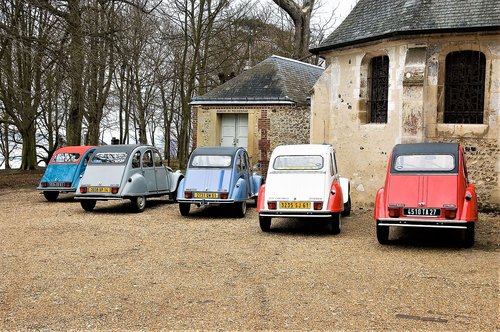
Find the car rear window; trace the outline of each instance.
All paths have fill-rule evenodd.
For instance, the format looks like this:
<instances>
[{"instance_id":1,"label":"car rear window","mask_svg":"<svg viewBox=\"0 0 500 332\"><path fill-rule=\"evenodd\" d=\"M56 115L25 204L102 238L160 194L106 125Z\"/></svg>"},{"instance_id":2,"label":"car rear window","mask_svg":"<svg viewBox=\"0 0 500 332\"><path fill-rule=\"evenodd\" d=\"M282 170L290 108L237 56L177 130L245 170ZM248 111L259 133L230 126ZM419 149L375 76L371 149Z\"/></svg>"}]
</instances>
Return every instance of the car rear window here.
<instances>
[{"instance_id":1,"label":"car rear window","mask_svg":"<svg viewBox=\"0 0 500 332\"><path fill-rule=\"evenodd\" d=\"M194 156L191 162L191 166L194 167L230 167L231 163L232 157L228 155L197 155L195 156Z\"/></svg>"},{"instance_id":2,"label":"car rear window","mask_svg":"<svg viewBox=\"0 0 500 332\"><path fill-rule=\"evenodd\" d=\"M92 158L91 160L91 164L120 164L125 162L127 157L127 153L123 152L102 152L98 153L95 153Z\"/></svg>"},{"instance_id":3,"label":"car rear window","mask_svg":"<svg viewBox=\"0 0 500 332\"><path fill-rule=\"evenodd\" d=\"M80 154L78 153L59 153L55 155L52 160L53 163L73 163L79 160L80 156Z\"/></svg>"},{"instance_id":4,"label":"car rear window","mask_svg":"<svg viewBox=\"0 0 500 332\"><path fill-rule=\"evenodd\" d=\"M397 172L448 172L455 169L455 159L452 155L426 154L417 155L403 155L397 156L395 161L394 168Z\"/></svg>"},{"instance_id":5,"label":"car rear window","mask_svg":"<svg viewBox=\"0 0 500 332\"><path fill-rule=\"evenodd\" d=\"M319 155L285 155L276 157L273 164L273 168L276 170L319 170L323 168L323 157Z\"/></svg>"}]
</instances>

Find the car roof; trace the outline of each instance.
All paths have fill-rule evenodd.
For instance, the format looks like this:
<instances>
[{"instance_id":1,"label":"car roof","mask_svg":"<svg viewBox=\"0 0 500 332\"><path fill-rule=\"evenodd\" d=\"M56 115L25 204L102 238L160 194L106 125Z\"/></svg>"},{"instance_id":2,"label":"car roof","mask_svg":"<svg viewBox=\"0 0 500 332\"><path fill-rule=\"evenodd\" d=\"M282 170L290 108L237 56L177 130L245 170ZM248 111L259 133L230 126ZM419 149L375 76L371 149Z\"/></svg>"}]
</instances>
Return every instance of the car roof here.
<instances>
[{"instance_id":1,"label":"car roof","mask_svg":"<svg viewBox=\"0 0 500 332\"><path fill-rule=\"evenodd\" d=\"M64 153L78 153L83 154L89 150L95 148L95 146L65 146L55 151L55 154Z\"/></svg>"},{"instance_id":2,"label":"car roof","mask_svg":"<svg viewBox=\"0 0 500 332\"><path fill-rule=\"evenodd\" d=\"M459 143L413 143L411 144L398 144L394 146L393 153L395 155L422 154L450 154L456 156L458 155Z\"/></svg>"},{"instance_id":3,"label":"car roof","mask_svg":"<svg viewBox=\"0 0 500 332\"><path fill-rule=\"evenodd\" d=\"M294 145L282 145L278 146L274 149L273 154L286 155L306 155L322 154L327 153L331 149L331 145L327 144L298 144Z\"/></svg>"},{"instance_id":4,"label":"car roof","mask_svg":"<svg viewBox=\"0 0 500 332\"><path fill-rule=\"evenodd\" d=\"M154 148L154 147L149 145L143 144L120 144L112 145L114 144L110 145L105 145L101 146L96 149L96 153L103 152L124 152L129 153L136 149L138 147L147 147Z\"/></svg>"},{"instance_id":5,"label":"car roof","mask_svg":"<svg viewBox=\"0 0 500 332\"><path fill-rule=\"evenodd\" d=\"M239 149L243 149L240 147L230 147L214 146L212 147L199 147L195 149L192 153L193 156L198 155L234 155Z\"/></svg>"}]
</instances>

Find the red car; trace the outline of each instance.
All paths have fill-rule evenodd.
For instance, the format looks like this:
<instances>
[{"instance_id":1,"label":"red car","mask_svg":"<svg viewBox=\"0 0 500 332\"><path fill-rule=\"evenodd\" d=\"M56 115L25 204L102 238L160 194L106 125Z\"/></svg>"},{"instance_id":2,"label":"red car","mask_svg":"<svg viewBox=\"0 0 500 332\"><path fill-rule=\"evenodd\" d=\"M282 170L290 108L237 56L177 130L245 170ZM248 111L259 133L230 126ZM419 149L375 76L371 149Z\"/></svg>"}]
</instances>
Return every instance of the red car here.
<instances>
[{"instance_id":1,"label":"red car","mask_svg":"<svg viewBox=\"0 0 500 332\"><path fill-rule=\"evenodd\" d=\"M384 187L378 190L375 201L374 216L376 223L377 240L382 244L388 244L390 227L413 227L455 229L462 229L465 233L464 246L469 247L474 246L475 223L478 219L477 206L477 199L474 185L469 183L467 173L466 163L462 146L458 144L448 143L419 143L417 144L399 144L395 146L390 157Z\"/></svg>"}]
</instances>

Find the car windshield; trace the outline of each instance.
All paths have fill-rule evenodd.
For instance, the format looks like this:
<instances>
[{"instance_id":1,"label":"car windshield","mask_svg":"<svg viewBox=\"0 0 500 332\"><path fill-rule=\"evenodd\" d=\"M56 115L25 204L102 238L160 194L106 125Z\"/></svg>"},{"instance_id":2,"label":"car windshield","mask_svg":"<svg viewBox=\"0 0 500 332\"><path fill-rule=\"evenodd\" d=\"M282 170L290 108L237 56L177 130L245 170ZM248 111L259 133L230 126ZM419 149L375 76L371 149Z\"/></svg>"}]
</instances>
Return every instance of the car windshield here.
<instances>
[{"instance_id":1,"label":"car windshield","mask_svg":"<svg viewBox=\"0 0 500 332\"><path fill-rule=\"evenodd\" d=\"M73 163L79 160L80 156L80 154L78 153L59 153L55 155L52 160L53 163Z\"/></svg>"},{"instance_id":2,"label":"car windshield","mask_svg":"<svg viewBox=\"0 0 500 332\"><path fill-rule=\"evenodd\" d=\"M194 156L191 162L191 166L194 167L227 167L231 166L231 163L232 157L228 155L198 155Z\"/></svg>"},{"instance_id":3,"label":"car windshield","mask_svg":"<svg viewBox=\"0 0 500 332\"><path fill-rule=\"evenodd\" d=\"M323 157L319 155L285 155L276 157L273 164L273 168L276 170L319 170L323 168Z\"/></svg>"},{"instance_id":4,"label":"car windshield","mask_svg":"<svg viewBox=\"0 0 500 332\"><path fill-rule=\"evenodd\" d=\"M424 154L419 155L405 155L397 156L395 162L394 169L399 172L449 172L455 168L455 161L453 155Z\"/></svg>"},{"instance_id":5,"label":"car windshield","mask_svg":"<svg viewBox=\"0 0 500 332\"><path fill-rule=\"evenodd\" d=\"M94 155L91 160L92 165L93 164L119 164L124 163L127 157L127 153L123 152L101 152L94 154Z\"/></svg>"}]
</instances>

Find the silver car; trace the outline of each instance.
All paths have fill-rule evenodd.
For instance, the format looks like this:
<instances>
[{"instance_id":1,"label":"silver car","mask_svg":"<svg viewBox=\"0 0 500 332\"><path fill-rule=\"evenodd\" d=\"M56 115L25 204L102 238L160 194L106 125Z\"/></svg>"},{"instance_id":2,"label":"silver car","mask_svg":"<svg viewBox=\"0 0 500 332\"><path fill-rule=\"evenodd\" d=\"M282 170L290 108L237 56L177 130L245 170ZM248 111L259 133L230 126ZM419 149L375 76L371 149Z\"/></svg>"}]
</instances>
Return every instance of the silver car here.
<instances>
[{"instance_id":1,"label":"silver car","mask_svg":"<svg viewBox=\"0 0 500 332\"><path fill-rule=\"evenodd\" d=\"M161 155L155 147L147 145L108 145L97 148L89 162L86 170L80 181L75 198L79 200L83 209L87 211L92 211L98 201L130 199L133 210L141 212L146 208L146 198L166 195L175 200L178 185L183 176L180 171L173 172L169 167L164 166Z\"/></svg>"}]
</instances>

